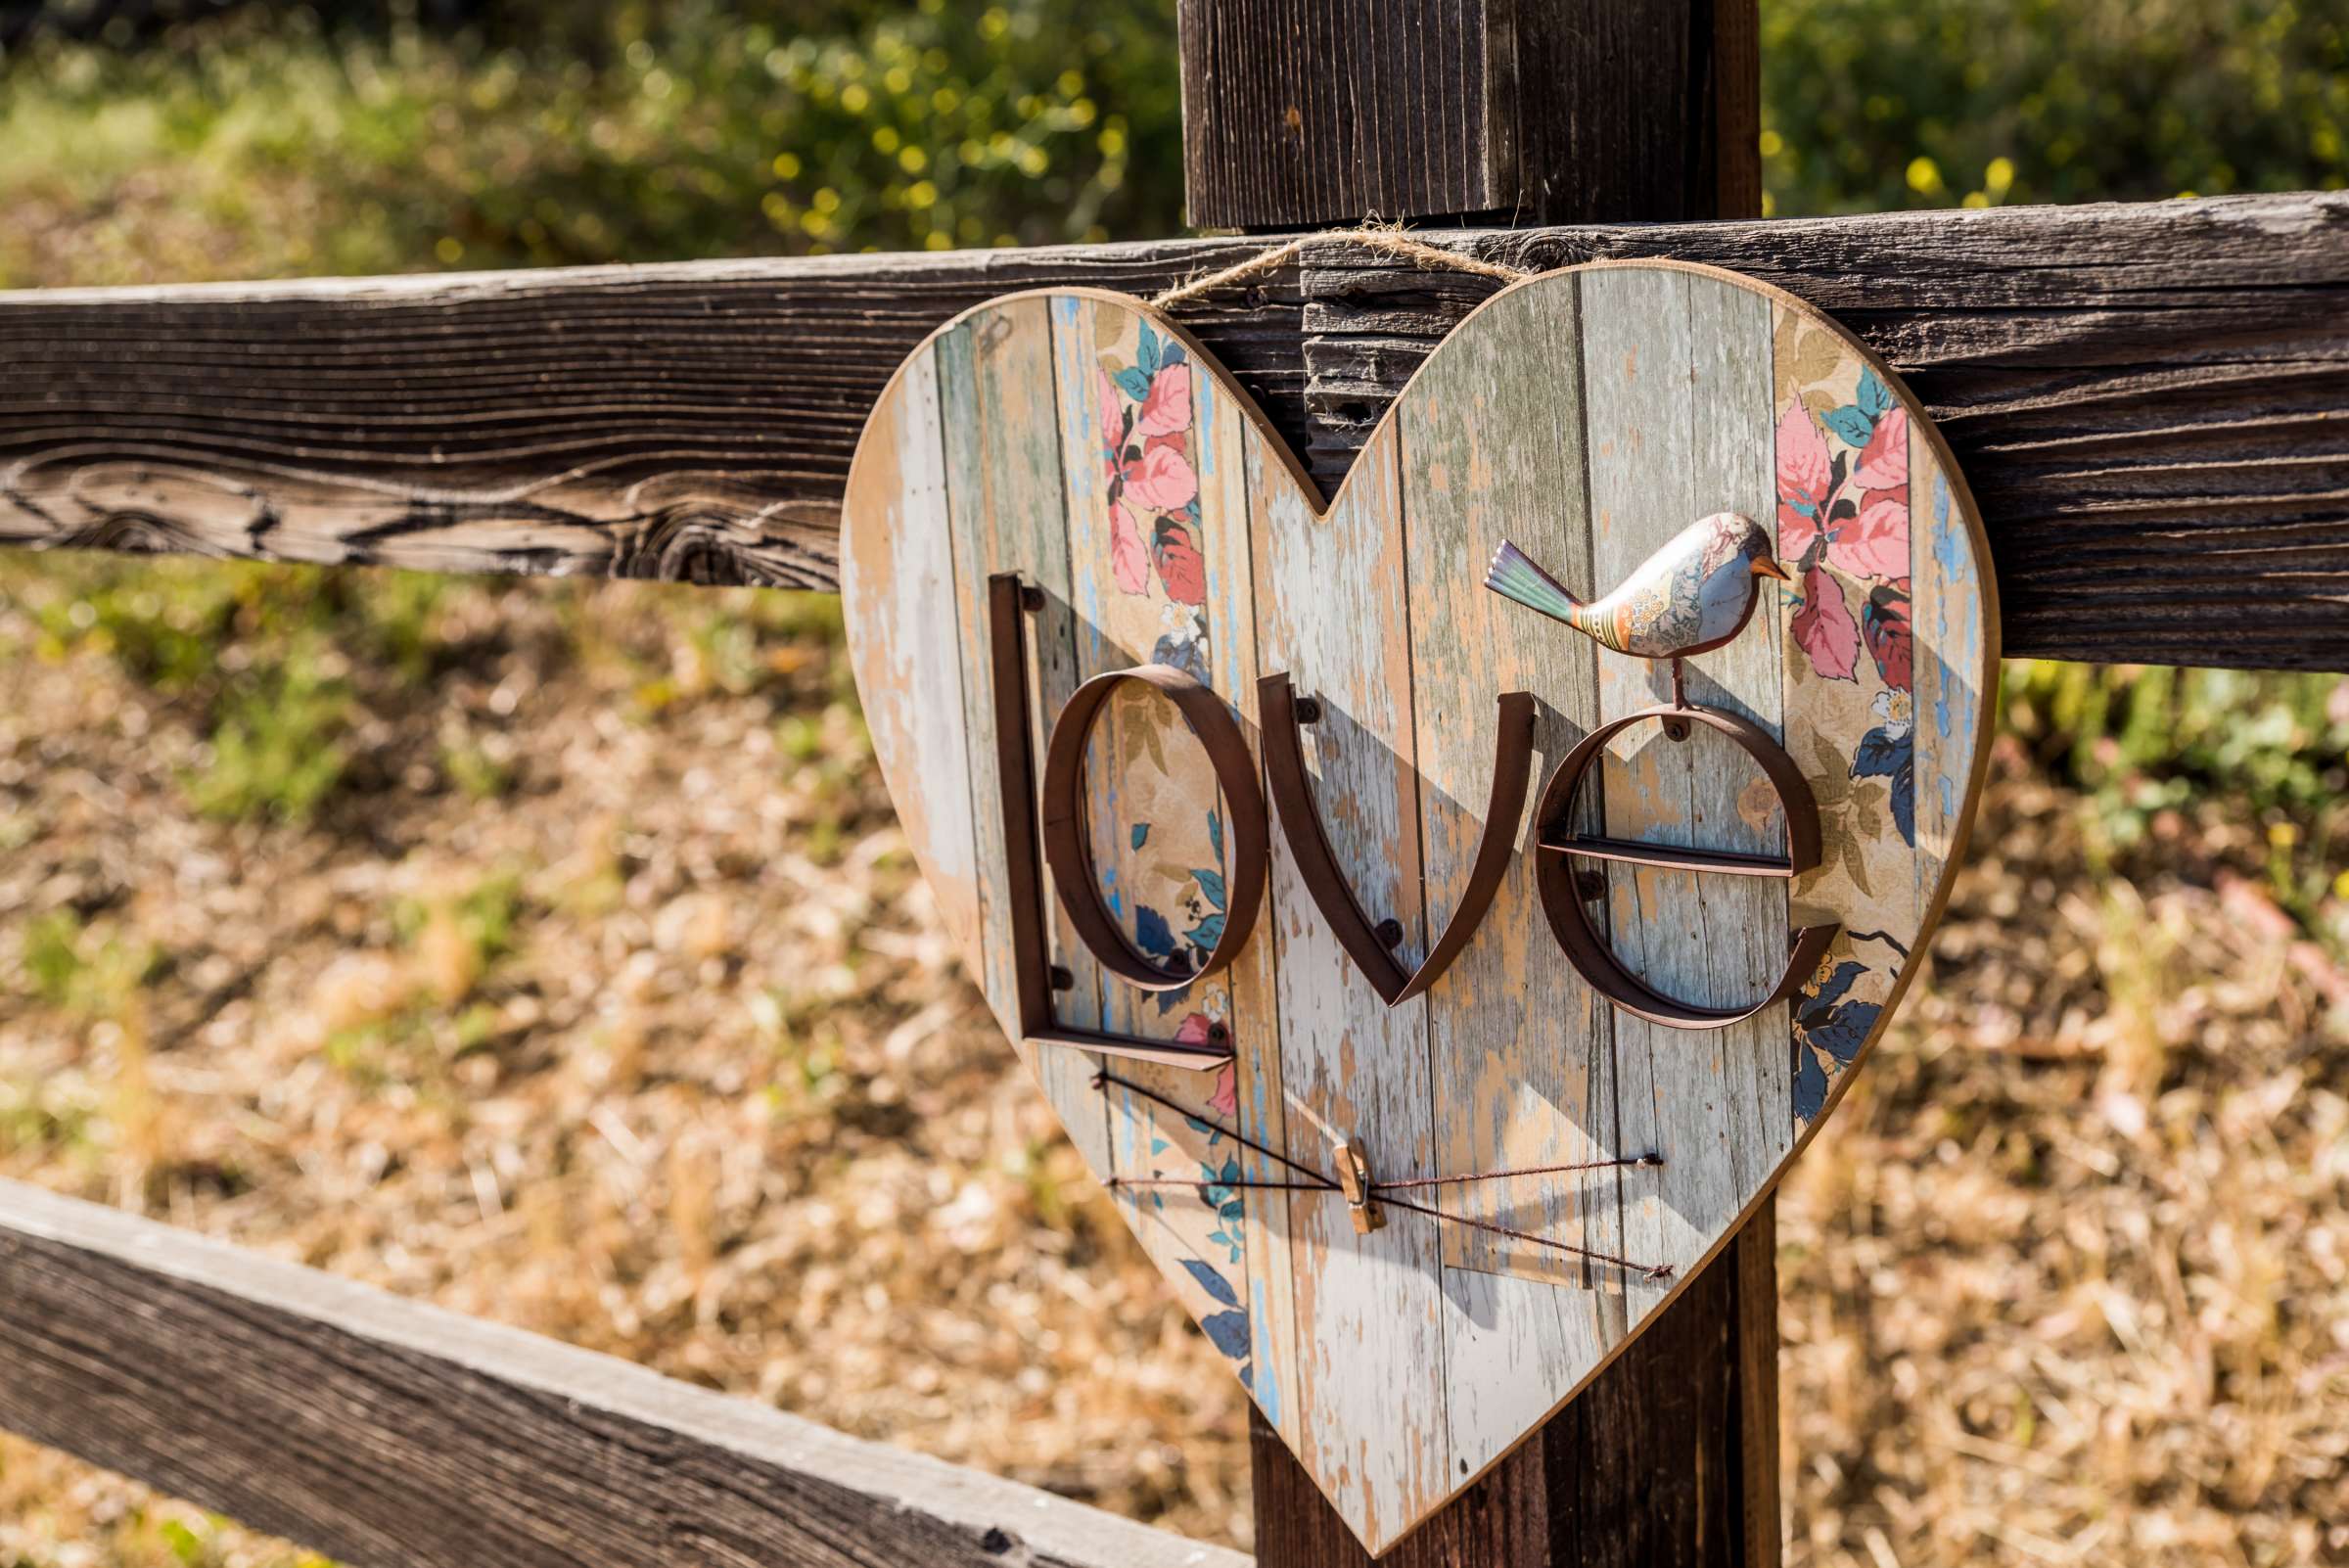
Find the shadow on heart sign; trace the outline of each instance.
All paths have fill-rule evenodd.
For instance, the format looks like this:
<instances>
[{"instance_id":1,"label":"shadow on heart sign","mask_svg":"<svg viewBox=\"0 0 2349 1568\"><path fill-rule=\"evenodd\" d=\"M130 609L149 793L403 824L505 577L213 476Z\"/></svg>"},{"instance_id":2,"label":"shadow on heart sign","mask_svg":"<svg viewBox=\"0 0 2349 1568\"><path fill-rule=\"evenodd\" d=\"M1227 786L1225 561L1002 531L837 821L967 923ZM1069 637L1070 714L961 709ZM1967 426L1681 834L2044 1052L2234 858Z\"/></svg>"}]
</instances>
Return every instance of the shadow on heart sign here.
<instances>
[{"instance_id":1,"label":"shadow on heart sign","mask_svg":"<svg viewBox=\"0 0 2349 1568\"><path fill-rule=\"evenodd\" d=\"M1079 291L1008 296L956 318L910 356L869 418L849 480L842 574L852 662L877 756L946 929L1080 1150L1198 1323L1365 1545L1381 1551L1494 1463L1594 1374L1728 1236L1824 1120L1922 957L1981 784L1997 668L1997 608L1978 518L1943 443L1893 375L1833 324L1784 294L1722 271L1655 261L1580 267L1507 287L1464 321L1409 384L1326 507L1246 396L1177 329L1126 298ZM1685 661L1686 695L1779 752L1817 819L1815 862L1771 877L1715 871L1788 853L1788 792L1739 737L1701 722L1681 742L1621 719L1672 700L1671 665L1622 655L1485 587L1504 539L1584 601L1623 582L1693 521L1725 513L1761 523L1787 580L1764 579L1749 624ZM1695 1032L1610 1002L1569 956L1543 892L1545 836L1585 847L1565 884L1594 942L1654 993L1734 1017ZM1456 1224L1403 1207L1373 1227L1334 1189L1359 1156L1381 1180L1528 1172L1444 1190ZM1077 808L1030 818L1057 720L1088 681L1145 666L1170 673L1091 686L1061 775ZM1348 932L1290 804L1301 787L1357 928ZM1505 788L1512 757L1545 779L1592 737L1575 789ZM1793 936L1829 932L1781 989ZM1681 864L1633 864L1606 846L1672 850ZM1439 942L1452 947L1421 986L1402 986ZM1008 656L997 633L1006 592L1021 629ZM1269 813L1257 794L1268 769L1286 796Z\"/></svg>"}]
</instances>

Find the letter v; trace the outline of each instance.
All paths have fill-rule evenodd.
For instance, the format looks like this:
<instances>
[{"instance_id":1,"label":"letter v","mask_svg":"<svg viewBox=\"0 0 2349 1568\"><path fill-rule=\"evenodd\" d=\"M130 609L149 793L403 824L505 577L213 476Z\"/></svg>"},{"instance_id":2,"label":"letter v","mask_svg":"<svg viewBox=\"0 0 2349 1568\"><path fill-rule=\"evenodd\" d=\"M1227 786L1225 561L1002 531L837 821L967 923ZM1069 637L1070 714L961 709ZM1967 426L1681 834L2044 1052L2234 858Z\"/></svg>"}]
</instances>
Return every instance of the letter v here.
<instances>
[{"instance_id":1,"label":"letter v","mask_svg":"<svg viewBox=\"0 0 2349 1568\"><path fill-rule=\"evenodd\" d=\"M1286 672L1260 678L1259 703L1267 785L1284 836L1308 892L1352 960L1391 1008L1423 993L1451 967L1488 912L1510 864L1530 780L1536 703L1530 692L1511 692L1500 695L1492 792L1471 874L1447 926L1416 970L1407 975L1379 939L1337 863L1314 803L1303 754L1297 700Z\"/></svg>"}]
</instances>

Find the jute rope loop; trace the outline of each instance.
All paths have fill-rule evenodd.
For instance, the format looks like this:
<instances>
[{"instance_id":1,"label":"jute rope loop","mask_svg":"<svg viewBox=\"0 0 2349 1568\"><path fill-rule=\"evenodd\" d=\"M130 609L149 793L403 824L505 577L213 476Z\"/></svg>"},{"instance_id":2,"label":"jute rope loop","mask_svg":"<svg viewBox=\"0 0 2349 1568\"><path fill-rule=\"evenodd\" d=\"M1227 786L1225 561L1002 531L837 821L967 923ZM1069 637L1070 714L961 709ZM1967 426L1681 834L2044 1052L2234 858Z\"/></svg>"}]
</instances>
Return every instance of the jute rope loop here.
<instances>
[{"instance_id":1,"label":"jute rope loop","mask_svg":"<svg viewBox=\"0 0 2349 1568\"><path fill-rule=\"evenodd\" d=\"M1489 277L1508 284L1537 275L1533 272L1479 258L1414 239L1399 228L1365 225L1354 229L1321 232L1292 239L1220 270L1193 277L1145 300L1150 307L1162 309L1194 300L1217 291L1272 273L1301 255L1310 245L1346 243L1413 262L1427 270L1448 270Z\"/></svg>"}]
</instances>

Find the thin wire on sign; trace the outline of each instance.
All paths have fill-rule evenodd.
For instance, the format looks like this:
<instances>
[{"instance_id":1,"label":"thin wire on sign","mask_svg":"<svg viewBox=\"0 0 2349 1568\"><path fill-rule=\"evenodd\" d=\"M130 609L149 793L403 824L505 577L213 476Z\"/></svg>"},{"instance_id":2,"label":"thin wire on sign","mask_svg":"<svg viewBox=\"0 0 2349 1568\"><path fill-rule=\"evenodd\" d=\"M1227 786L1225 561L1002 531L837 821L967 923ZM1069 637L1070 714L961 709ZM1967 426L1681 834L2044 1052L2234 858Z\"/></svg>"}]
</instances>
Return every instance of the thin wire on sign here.
<instances>
[{"instance_id":1,"label":"thin wire on sign","mask_svg":"<svg viewBox=\"0 0 2349 1568\"><path fill-rule=\"evenodd\" d=\"M1366 1189L1391 1207L1635 1272L1654 1281L1671 1278L1675 1270L1672 1264L1647 1265L1492 1222L1450 1213L1390 1194L1401 1190L1571 1172L1631 1167L1661 1167L1663 1156L1652 1151L1643 1155L1550 1166L1461 1175L1371 1181ZM1099 1090L1115 1084L1272 1160L1301 1176L1303 1180L1250 1179L1213 1182L1229 1190L1313 1191L1343 1195L1343 1188L1334 1180L1229 1129L1204 1119L1186 1107L1143 1085L1102 1070L1090 1082ZM1197 1188L1206 1183L1195 1179L1111 1176L1103 1182L1108 1189Z\"/></svg>"}]
</instances>

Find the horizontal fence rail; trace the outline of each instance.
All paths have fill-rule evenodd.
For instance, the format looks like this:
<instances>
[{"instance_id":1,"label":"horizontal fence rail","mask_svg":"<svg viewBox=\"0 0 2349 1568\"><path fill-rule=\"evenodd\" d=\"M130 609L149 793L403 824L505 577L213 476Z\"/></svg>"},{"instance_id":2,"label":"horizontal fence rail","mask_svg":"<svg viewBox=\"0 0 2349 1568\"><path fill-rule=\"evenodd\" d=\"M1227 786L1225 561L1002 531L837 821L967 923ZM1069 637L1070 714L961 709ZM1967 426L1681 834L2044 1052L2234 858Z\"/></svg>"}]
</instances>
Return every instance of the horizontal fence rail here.
<instances>
[{"instance_id":1,"label":"horizontal fence rail","mask_svg":"<svg viewBox=\"0 0 2349 1568\"><path fill-rule=\"evenodd\" d=\"M1254 254L1261 240L708 263L358 281L0 294L0 542L169 550L318 562L834 586L840 491L862 419L905 350L954 312L1002 291L1085 284L1145 294ZM1981 500L1998 564L2007 652L2068 659L2349 669L2349 197L2337 194L1783 220L1430 233L1431 240L1529 269L1602 257L1673 257L1728 266L1777 284L1836 315L1899 368L1950 437ZM1429 272L1327 239L1271 278L1176 311L1262 402L1328 488L1412 371L1495 283L1479 276Z\"/></svg>"},{"instance_id":2,"label":"horizontal fence rail","mask_svg":"<svg viewBox=\"0 0 2349 1568\"><path fill-rule=\"evenodd\" d=\"M417 1304L115 1211L8 1181L0 1188L0 1425L363 1568L744 1568L752 1563L830 1568L1248 1568L1246 1556L1174 1536L1011 1482L852 1437L614 1359Z\"/></svg>"}]
</instances>

